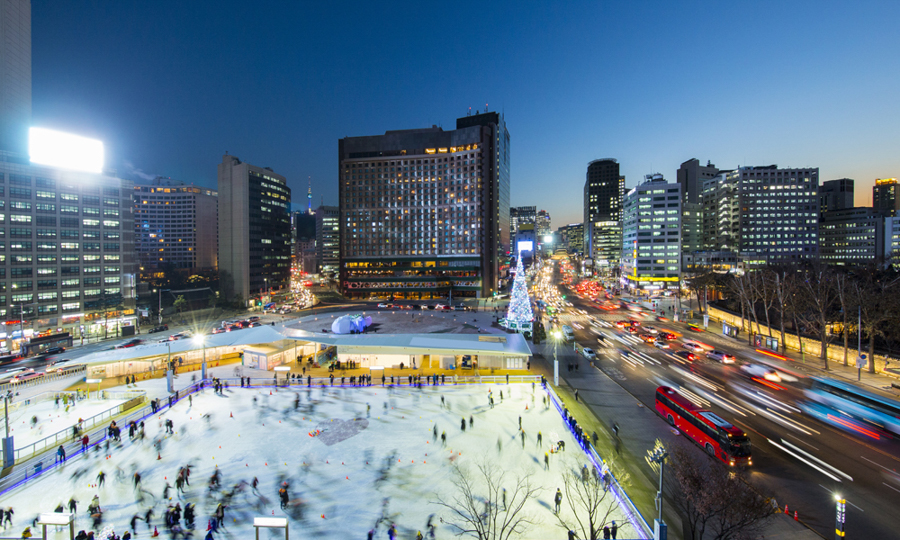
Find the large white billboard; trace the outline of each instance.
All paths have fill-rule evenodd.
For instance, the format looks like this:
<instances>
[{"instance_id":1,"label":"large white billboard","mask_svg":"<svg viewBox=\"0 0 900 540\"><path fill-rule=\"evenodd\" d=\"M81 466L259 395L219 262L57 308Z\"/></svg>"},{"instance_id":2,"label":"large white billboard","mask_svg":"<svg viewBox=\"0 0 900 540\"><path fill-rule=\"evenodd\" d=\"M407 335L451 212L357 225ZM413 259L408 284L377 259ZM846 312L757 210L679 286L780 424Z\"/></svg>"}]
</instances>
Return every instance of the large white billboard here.
<instances>
[{"instance_id":1,"label":"large white billboard","mask_svg":"<svg viewBox=\"0 0 900 540\"><path fill-rule=\"evenodd\" d=\"M29 132L29 151L31 163L93 173L101 173L104 165L104 147L101 141L49 129L32 127Z\"/></svg>"}]
</instances>

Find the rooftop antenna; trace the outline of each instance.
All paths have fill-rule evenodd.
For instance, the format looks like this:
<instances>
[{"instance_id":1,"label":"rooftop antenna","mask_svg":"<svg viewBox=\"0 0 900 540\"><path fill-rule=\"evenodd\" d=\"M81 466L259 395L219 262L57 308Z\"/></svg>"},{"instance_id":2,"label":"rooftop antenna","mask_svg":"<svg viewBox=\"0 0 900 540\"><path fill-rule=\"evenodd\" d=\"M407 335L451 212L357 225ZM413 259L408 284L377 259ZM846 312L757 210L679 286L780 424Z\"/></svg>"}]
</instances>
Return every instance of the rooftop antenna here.
<instances>
[{"instance_id":1,"label":"rooftop antenna","mask_svg":"<svg viewBox=\"0 0 900 540\"><path fill-rule=\"evenodd\" d=\"M467 116L471 116L471 108L472 110L471 106L469 107L468 108Z\"/></svg>"},{"instance_id":2,"label":"rooftop antenna","mask_svg":"<svg viewBox=\"0 0 900 540\"><path fill-rule=\"evenodd\" d=\"M485 113L489 112L488 111L488 103L486 103L485 109Z\"/></svg>"},{"instance_id":3,"label":"rooftop antenna","mask_svg":"<svg viewBox=\"0 0 900 540\"><path fill-rule=\"evenodd\" d=\"M311 176L308 176L309 180L308 195L307 194L308 202L308 214L313 214L311 205L312 203L312 197L311 180Z\"/></svg>"}]
</instances>

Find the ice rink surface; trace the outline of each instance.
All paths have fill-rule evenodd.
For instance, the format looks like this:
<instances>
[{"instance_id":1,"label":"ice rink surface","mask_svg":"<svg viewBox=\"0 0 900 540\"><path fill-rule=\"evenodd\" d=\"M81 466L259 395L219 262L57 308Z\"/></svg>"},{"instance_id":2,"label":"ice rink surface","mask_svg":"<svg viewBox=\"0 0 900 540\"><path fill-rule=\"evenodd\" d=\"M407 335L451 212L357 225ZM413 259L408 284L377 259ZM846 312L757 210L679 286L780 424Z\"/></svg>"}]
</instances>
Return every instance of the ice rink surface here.
<instances>
[{"instance_id":1,"label":"ice rink surface","mask_svg":"<svg viewBox=\"0 0 900 540\"><path fill-rule=\"evenodd\" d=\"M60 398L58 408L54 399L37 401L37 402L14 410L9 412L10 430L10 435L14 437L15 448L20 449L62 431L67 431L71 433L73 426L81 419L86 419L118 406L126 400L108 400L86 399L76 401L74 405L70 400L67 407ZM32 417L37 417L37 424L32 428ZM2 417L0 417L0 428L2 428Z\"/></svg>"},{"instance_id":2,"label":"ice rink surface","mask_svg":"<svg viewBox=\"0 0 900 540\"><path fill-rule=\"evenodd\" d=\"M503 384L412 388L352 387L271 389L228 388L223 397L208 389L176 404L172 410L146 420L146 439L132 443L124 425L121 446L91 450L89 458L78 457L5 495L2 505L15 507L15 531L19 531L39 513L50 512L73 497L79 502L76 530L90 528L92 522L85 509L96 493L103 510L103 526L111 526L121 536L133 516L152 507L156 516L151 520L164 538L163 516L168 504L195 502L197 509L195 538L204 538L208 521L223 493L258 477L258 495L247 484L232 497L225 511L225 529L216 538L254 538L253 516L289 516L292 537L340 539L363 538L375 527L375 538L387 538L387 528L394 522L400 538L414 538L418 530L427 536L426 523L432 515L437 538L454 538L456 531L440 519L449 520L451 511L434 503L438 497L448 500L457 492L451 481L453 464L472 469L480 463L508 472L510 490L517 474L526 476L541 489L523 510L538 521L521 538L566 538L553 513L554 495L563 486L562 475L565 468L578 469L589 462L555 409L543 407L541 386ZM191 464L190 485L182 496L173 488L179 467ZM544 454L555 441L563 440L568 451L550 455L550 469L545 471ZM131 479L136 471L141 474L145 502L137 502ZM280 509L278 489L287 480L290 504L287 510ZM210 493L207 482L217 468L222 474L221 488ZM637 537L629 525L619 529L619 538ZM165 435L164 420L173 420L175 434ZM139 536L148 536L146 522L138 521ZM612 518L622 524L625 515L618 508ZM96 487L100 471L106 474L105 486ZM172 486L168 500L161 499L167 483ZM520 415L525 437L524 448L518 426ZM488 403L488 391L494 393L494 409ZM536 445L537 432L542 432L542 446ZM442 446L440 435L445 431L447 440ZM84 417L86 407L75 413ZM571 511L564 502L563 514ZM161 451L154 447L159 438Z\"/></svg>"}]
</instances>

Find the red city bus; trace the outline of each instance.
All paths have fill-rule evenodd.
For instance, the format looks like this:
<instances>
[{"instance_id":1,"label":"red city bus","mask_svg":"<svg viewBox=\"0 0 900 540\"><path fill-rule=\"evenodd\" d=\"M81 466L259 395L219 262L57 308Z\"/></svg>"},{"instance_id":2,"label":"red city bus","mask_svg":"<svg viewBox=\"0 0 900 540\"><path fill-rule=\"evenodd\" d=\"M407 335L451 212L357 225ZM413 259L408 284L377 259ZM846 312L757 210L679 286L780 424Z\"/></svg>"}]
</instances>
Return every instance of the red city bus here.
<instances>
[{"instance_id":1,"label":"red city bus","mask_svg":"<svg viewBox=\"0 0 900 540\"><path fill-rule=\"evenodd\" d=\"M692 439L709 453L729 465L752 465L751 442L744 432L712 412L698 407L669 387L661 386L656 390L656 410L670 424Z\"/></svg>"}]
</instances>

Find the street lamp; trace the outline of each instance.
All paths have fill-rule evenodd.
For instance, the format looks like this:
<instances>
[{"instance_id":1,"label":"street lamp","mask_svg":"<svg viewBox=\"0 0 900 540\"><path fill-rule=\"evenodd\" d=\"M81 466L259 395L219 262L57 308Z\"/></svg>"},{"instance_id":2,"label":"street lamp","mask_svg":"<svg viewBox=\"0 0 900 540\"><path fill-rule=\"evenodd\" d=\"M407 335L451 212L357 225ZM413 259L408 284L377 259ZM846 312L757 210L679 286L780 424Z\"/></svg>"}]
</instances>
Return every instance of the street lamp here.
<instances>
[{"instance_id":1,"label":"street lamp","mask_svg":"<svg viewBox=\"0 0 900 540\"><path fill-rule=\"evenodd\" d=\"M560 340L562 335L558 329L551 334L554 339L554 386L558 386L559 373L557 352L559 340Z\"/></svg>"},{"instance_id":2,"label":"street lamp","mask_svg":"<svg viewBox=\"0 0 900 540\"><path fill-rule=\"evenodd\" d=\"M667 528L663 520L663 479L665 462L668 457L668 453L664 446L657 442L657 446L652 450L648 450L648 461L652 463L659 463L659 488L656 499L658 511L658 518L654 524L654 539L657 540L665 539L667 536Z\"/></svg>"},{"instance_id":3,"label":"street lamp","mask_svg":"<svg viewBox=\"0 0 900 540\"><path fill-rule=\"evenodd\" d=\"M846 500L839 495L835 494L836 505L835 540L842 540L845 536L844 526L846 514Z\"/></svg>"},{"instance_id":4,"label":"street lamp","mask_svg":"<svg viewBox=\"0 0 900 540\"><path fill-rule=\"evenodd\" d=\"M193 339L195 343L201 345L203 350L203 357L201 367L201 379L205 380L207 377L207 367L205 349L205 336L201 334L197 334Z\"/></svg>"}]
</instances>

